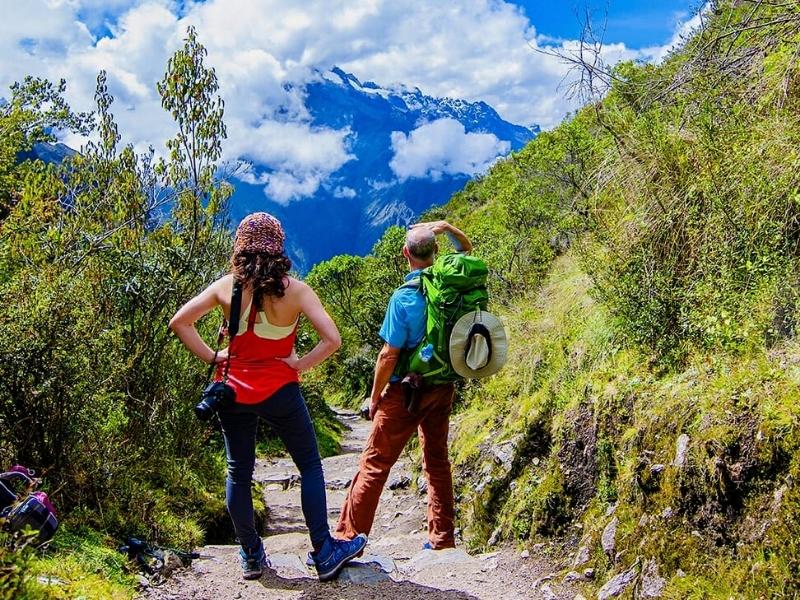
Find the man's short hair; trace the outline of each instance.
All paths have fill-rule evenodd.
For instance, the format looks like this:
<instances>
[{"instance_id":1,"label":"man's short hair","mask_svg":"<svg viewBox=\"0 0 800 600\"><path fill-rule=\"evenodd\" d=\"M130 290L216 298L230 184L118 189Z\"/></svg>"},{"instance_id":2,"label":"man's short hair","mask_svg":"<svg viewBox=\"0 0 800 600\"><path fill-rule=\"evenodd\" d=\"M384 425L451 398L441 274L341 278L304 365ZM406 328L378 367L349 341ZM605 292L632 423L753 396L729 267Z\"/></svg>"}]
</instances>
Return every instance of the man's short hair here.
<instances>
[{"instance_id":1,"label":"man's short hair","mask_svg":"<svg viewBox=\"0 0 800 600\"><path fill-rule=\"evenodd\" d=\"M411 256L418 260L422 261L429 260L433 255L436 249L436 239L434 233L427 229L415 229L408 231L406 237L406 246Z\"/></svg>"}]
</instances>

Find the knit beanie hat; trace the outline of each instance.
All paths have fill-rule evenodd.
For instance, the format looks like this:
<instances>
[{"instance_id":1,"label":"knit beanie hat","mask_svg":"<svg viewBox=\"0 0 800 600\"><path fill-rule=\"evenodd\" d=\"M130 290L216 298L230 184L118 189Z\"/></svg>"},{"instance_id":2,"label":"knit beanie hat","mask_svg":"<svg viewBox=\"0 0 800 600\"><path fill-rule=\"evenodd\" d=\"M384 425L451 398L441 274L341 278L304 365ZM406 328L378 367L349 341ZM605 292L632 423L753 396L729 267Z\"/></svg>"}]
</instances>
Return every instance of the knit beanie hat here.
<instances>
[{"instance_id":1,"label":"knit beanie hat","mask_svg":"<svg viewBox=\"0 0 800 600\"><path fill-rule=\"evenodd\" d=\"M257 212L247 216L242 220L237 229L234 242L234 253L264 253L272 255L282 254L284 250L285 235L280 222L273 216L265 212Z\"/></svg>"}]
</instances>

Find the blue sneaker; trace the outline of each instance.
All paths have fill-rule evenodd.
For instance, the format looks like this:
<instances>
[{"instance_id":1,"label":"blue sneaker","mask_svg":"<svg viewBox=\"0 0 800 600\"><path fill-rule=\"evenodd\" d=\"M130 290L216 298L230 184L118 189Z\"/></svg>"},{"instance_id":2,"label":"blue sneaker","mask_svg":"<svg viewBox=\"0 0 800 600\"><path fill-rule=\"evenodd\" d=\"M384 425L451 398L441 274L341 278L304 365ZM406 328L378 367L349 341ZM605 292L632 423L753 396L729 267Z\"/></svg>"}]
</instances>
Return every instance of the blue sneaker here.
<instances>
[{"instance_id":1,"label":"blue sneaker","mask_svg":"<svg viewBox=\"0 0 800 600\"><path fill-rule=\"evenodd\" d=\"M328 581L334 579L345 565L349 561L363 553L364 548L367 543L367 535L359 534L351 540L341 540L328 537L319 551L311 554L320 581Z\"/></svg>"},{"instance_id":2,"label":"blue sneaker","mask_svg":"<svg viewBox=\"0 0 800 600\"><path fill-rule=\"evenodd\" d=\"M259 579L262 575L265 568L271 566L261 543L258 548L246 551L243 547L240 550L240 559L244 580L250 580Z\"/></svg>"}]
</instances>

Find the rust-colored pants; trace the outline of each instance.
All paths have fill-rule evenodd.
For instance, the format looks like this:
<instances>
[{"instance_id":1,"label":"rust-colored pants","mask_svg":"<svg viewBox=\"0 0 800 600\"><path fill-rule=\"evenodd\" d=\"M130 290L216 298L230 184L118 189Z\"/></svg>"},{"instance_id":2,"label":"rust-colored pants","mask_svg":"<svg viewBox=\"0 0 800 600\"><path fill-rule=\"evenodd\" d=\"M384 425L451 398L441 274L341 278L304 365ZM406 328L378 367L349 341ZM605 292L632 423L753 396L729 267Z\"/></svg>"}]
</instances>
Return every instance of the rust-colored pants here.
<instances>
[{"instance_id":1,"label":"rust-colored pants","mask_svg":"<svg viewBox=\"0 0 800 600\"><path fill-rule=\"evenodd\" d=\"M412 415L405 409L403 393L399 382L389 385L375 413L372 430L360 459L359 470L353 479L341 513L336 533L340 537L349 539L360 533L370 534L380 496L391 469L411 436L418 428L423 458L423 470L428 483L428 534L431 545L436 549L454 547L454 503L451 468L448 456L448 431L454 393L453 384L435 386L423 392L416 414Z\"/></svg>"}]
</instances>

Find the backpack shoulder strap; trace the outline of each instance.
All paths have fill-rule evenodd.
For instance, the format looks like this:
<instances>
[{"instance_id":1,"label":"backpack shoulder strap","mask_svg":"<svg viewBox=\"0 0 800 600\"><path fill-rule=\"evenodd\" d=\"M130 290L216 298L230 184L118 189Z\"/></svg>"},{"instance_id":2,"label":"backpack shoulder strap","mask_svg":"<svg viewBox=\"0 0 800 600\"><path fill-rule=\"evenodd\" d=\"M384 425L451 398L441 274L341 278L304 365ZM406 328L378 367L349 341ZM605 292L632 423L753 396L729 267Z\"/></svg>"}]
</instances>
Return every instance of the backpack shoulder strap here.
<instances>
[{"instance_id":1,"label":"backpack shoulder strap","mask_svg":"<svg viewBox=\"0 0 800 600\"><path fill-rule=\"evenodd\" d=\"M238 280L234 279L230 309L230 319L228 327L229 336L231 340L238 334L239 324L241 313L242 289L242 285Z\"/></svg>"},{"instance_id":2,"label":"backpack shoulder strap","mask_svg":"<svg viewBox=\"0 0 800 600\"><path fill-rule=\"evenodd\" d=\"M417 290L421 289L421 277L417 277L405 282L397 288L398 290L405 289L417 289Z\"/></svg>"}]
</instances>

